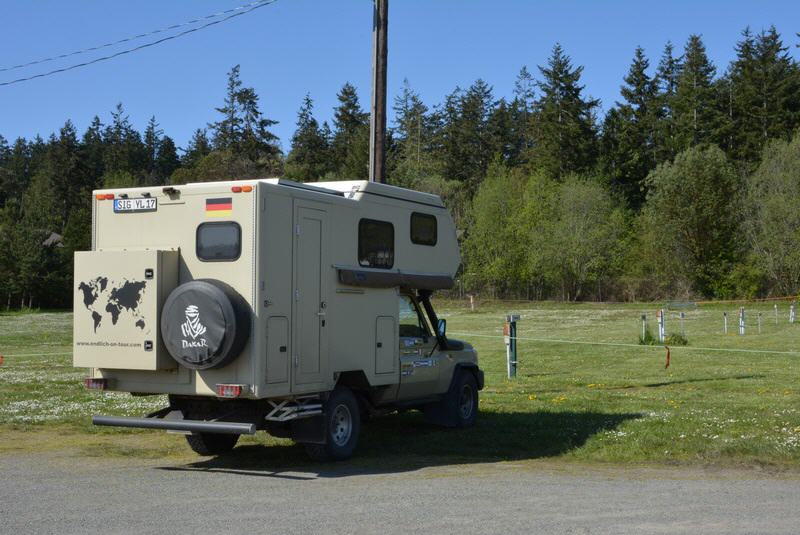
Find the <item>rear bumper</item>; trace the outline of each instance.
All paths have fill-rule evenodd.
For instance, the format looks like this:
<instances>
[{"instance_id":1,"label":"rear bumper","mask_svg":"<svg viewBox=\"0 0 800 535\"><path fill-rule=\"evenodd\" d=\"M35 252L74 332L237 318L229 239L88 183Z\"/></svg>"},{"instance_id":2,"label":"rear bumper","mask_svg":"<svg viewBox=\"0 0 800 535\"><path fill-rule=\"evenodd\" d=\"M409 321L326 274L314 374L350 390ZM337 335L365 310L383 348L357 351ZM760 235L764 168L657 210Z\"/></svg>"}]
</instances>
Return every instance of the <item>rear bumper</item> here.
<instances>
[{"instance_id":1,"label":"rear bumper","mask_svg":"<svg viewBox=\"0 0 800 535\"><path fill-rule=\"evenodd\" d=\"M169 430L197 433L236 434L254 435L256 431L256 425L252 423L193 420L171 420L151 418L124 417L95 415L92 419L93 425Z\"/></svg>"}]
</instances>

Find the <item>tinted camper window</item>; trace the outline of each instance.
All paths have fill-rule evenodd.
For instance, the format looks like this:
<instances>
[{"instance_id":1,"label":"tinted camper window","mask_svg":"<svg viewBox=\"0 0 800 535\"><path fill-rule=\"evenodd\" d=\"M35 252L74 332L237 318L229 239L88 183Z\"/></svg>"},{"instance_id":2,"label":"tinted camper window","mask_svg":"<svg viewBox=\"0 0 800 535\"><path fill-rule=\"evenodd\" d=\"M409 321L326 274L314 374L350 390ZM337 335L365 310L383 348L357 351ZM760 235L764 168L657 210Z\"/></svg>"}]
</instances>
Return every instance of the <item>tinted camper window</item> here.
<instances>
[{"instance_id":1,"label":"tinted camper window","mask_svg":"<svg viewBox=\"0 0 800 535\"><path fill-rule=\"evenodd\" d=\"M236 222L210 222L201 224L197 229L196 240L196 253L198 258L205 261L231 261L239 258L241 251L241 228Z\"/></svg>"},{"instance_id":2,"label":"tinted camper window","mask_svg":"<svg viewBox=\"0 0 800 535\"><path fill-rule=\"evenodd\" d=\"M434 246L437 242L437 221L436 217L432 215L415 212L411 214L411 222L410 226L411 238L412 243L416 244Z\"/></svg>"},{"instance_id":3,"label":"tinted camper window","mask_svg":"<svg viewBox=\"0 0 800 535\"><path fill-rule=\"evenodd\" d=\"M394 228L392 224L388 222L366 219L359 220L358 253L358 258L360 266L388 269L392 267L394 262Z\"/></svg>"}]
</instances>

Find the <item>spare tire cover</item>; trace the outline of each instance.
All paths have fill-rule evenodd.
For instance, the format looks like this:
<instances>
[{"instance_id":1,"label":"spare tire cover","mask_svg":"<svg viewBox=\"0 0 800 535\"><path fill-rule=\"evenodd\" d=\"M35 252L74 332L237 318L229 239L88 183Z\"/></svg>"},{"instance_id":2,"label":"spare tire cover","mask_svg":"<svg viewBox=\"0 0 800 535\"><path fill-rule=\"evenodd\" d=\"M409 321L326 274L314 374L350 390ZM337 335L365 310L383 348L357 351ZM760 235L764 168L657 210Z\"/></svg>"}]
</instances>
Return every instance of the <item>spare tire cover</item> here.
<instances>
[{"instance_id":1,"label":"spare tire cover","mask_svg":"<svg viewBox=\"0 0 800 535\"><path fill-rule=\"evenodd\" d=\"M177 362L190 369L208 369L222 367L238 356L248 339L250 328L250 319L249 308L245 300L228 285L217 280L202 279L181 284L171 292L163 306L161 318L161 336L166 349Z\"/></svg>"}]
</instances>

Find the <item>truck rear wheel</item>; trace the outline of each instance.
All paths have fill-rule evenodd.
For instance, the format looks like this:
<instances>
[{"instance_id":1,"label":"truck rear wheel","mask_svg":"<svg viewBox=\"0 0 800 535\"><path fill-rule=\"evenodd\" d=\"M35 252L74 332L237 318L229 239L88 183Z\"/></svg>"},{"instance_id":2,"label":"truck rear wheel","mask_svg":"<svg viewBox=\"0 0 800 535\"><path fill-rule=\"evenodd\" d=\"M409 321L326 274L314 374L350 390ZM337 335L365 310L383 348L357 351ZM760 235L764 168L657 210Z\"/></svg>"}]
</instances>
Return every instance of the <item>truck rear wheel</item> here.
<instances>
[{"instance_id":1,"label":"truck rear wheel","mask_svg":"<svg viewBox=\"0 0 800 535\"><path fill-rule=\"evenodd\" d=\"M351 457L356 447L361 424L360 411L358 401L350 389L340 386L335 389L324 405L325 444L305 444L306 450L311 459L322 461L336 461L345 460Z\"/></svg>"},{"instance_id":2,"label":"truck rear wheel","mask_svg":"<svg viewBox=\"0 0 800 535\"><path fill-rule=\"evenodd\" d=\"M192 450L197 453L204 456L213 455L217 455L231 451L237 443L240 435L236 434L200 433L186 436L187 441Z\"/></svg>"}]
</instances>

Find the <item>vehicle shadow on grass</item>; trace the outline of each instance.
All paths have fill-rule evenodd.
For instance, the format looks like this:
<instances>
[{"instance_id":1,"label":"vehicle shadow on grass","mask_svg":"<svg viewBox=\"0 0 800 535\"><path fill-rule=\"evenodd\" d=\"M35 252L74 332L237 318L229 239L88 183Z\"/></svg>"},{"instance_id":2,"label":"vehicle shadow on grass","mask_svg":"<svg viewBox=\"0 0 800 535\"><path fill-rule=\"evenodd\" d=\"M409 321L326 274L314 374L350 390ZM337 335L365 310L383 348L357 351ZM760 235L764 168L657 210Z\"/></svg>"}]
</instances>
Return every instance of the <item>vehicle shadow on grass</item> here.
<instances>
[{"instance_id":1,"label":"vehicle shadow on grass","mask_svg":"<svg viewBox=\"0 0 800 535\"><path fill-rule=\"evenodd\" d=\"M184 465L160 467L164 470L215 472L253 476L266 476L299 480L369 474L385 474L406 472L428 467L557 457L582 446L595 434L616 429L625 421L640 418L640 414L626 413L566 412L517 412L511 413L485 412L480 414L476 426L469 429L446 429L426 423L422 415L416 412L389 415L375 419L362 425L359 445L352 460L342 463L319 463L308 460L302 445L241 445L230 453Z\"/></svg>"},{"instance_id":2,"label":"vehicle shadow on grass","mask_svg":"<svg viewBox=\"0 0 800 535\"><path fill-rule=\"evenodd\" d=\"M620 386L607 387L606 390L620 390L642 388L656 388L684 384L688 384L706 382L719 382L731 380L737 380L760 379L767 377L762 374L750 374L748 375L735 375L729 376L711 377L684 379L679 379L668 381L639 384L631 384Z\"/></svg>"}]
</instances>

